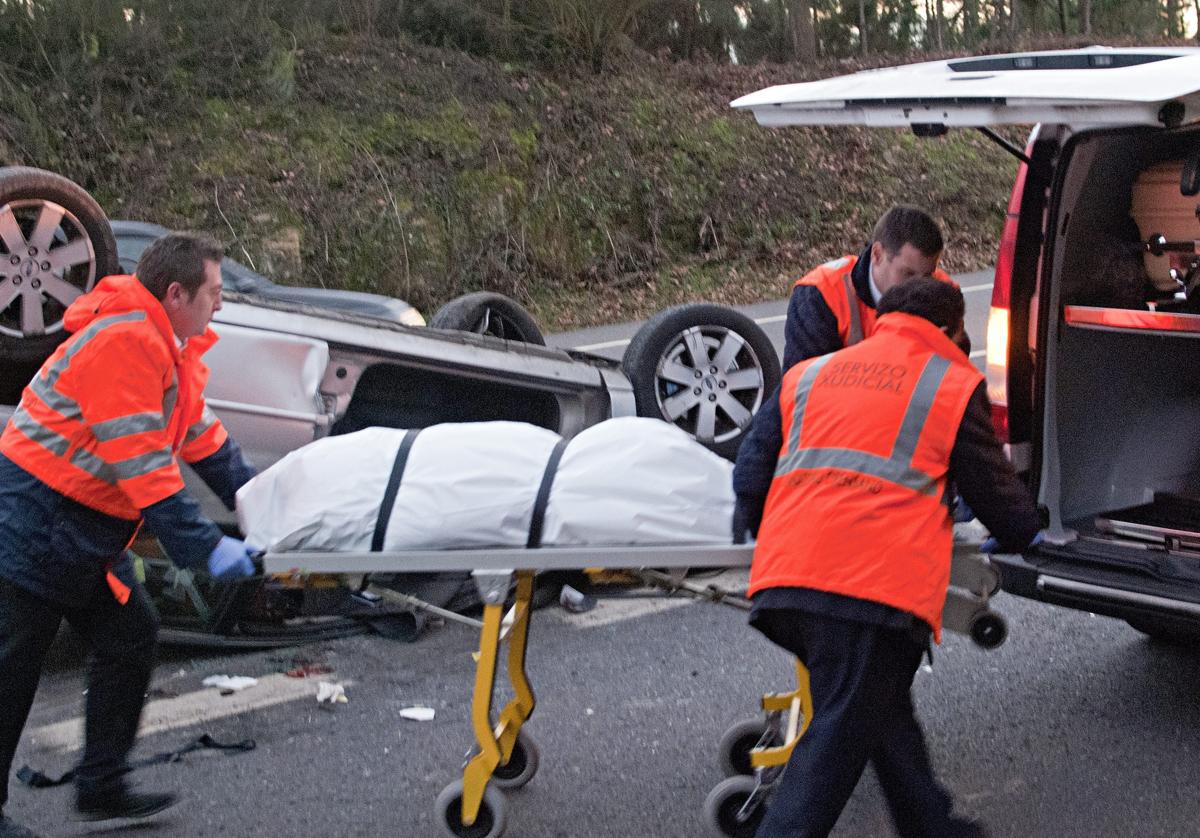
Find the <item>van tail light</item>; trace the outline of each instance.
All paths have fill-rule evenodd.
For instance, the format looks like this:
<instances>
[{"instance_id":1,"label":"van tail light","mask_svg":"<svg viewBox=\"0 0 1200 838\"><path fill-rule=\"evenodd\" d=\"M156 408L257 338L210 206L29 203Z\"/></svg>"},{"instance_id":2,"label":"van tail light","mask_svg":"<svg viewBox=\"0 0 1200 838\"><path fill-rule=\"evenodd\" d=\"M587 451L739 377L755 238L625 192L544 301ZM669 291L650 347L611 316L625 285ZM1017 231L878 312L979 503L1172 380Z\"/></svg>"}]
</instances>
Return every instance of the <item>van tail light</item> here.
<instances>
[{"instance_id":1,"label":"van tail light","mask_svg":"<svg viewBox=\"0 0 1200 838\"><path fill-rule=\"evenodd\" d=\"M1011 289L1018 231L1019 213L1026 179L1027 165L1021 163L1010 198L996 263L992 298L987 327L986 346L986 380L988 397L992 405L992 420L997 435L1002 443L1010 442L1007 386L1008 376Z\"/></svg>"},{"instance_id":2,"label":"van tail light","mask_svg":"<svg viewBox=\"0 0 1200 838\"><path fill-rule=\"evenodd\" d=\"M1009 428L1007 394L1007 385L1009 329L1009 308L993 306L990 310L987 328L986 359L986 382L988 398L992 406L992 417L996 432L1002 443L1009 443Z\"/></svg>"}]
</instances>

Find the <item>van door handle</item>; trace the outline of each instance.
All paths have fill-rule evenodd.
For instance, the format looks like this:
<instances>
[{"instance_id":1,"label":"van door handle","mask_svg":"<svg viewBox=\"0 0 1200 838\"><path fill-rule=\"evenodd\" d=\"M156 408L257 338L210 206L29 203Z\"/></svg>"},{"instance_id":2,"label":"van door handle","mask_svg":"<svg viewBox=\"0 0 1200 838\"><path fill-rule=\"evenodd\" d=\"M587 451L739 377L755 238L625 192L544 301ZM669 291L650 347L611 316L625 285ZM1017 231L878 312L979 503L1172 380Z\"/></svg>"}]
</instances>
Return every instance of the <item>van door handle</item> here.
<instances>
[{"instance_id":1,"label":"van door handle","mask_svg":"<svg viewBox=\"0 0 1200 838\"><path fill-rule=\"evenodd\" d=\"M1180 189L1182 196L1194 196L1200 193L1200 152L1185 161L1181 172ZM1200 216L1200 206L1196 211Z\"/></svg>"}]
</instances>

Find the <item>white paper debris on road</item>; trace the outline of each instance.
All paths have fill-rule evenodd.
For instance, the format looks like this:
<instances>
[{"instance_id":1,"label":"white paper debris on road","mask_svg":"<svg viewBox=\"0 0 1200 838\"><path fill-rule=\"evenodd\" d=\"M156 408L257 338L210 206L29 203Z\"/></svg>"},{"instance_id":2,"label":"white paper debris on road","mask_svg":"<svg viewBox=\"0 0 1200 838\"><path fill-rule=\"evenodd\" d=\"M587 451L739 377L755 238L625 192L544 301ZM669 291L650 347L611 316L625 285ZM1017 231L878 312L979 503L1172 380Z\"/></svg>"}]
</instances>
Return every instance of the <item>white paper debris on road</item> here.
<instances>
[{"instance_id":1,"label":"white paper debris on road","mask_svg":"<svg viewBox=\"0 0 1200 838\"><path fill-rule=\"evenodd\" d=\"M222 674L209 676L203 679L202 686L215 687L223 690L238 691L254 686L258 683L257 679L246 676L231 676Z\"/></svg>"},{"instance_id":2,"label":"white paper debris on road","mask_svg":"<svg viewBox=\"0 0 1200 838\"><path fill-rule=\"evenodd\" d=\"M416 706L402 709L400 713L401 718L424 722L433 720L435 717L435 712L434 708Z\"/></svg>"},{"instance_id":3,"label":"white paper debris on road","mask_svg":"<svg viewBox=\"0 0 1200 838\"><path fill-rule=\"evenodd\" d=\"M343 685L329 682L319 682L316 696L318 703L348 703L348 699L345 694L345 690Z\"/></svg>"}]
</instances>

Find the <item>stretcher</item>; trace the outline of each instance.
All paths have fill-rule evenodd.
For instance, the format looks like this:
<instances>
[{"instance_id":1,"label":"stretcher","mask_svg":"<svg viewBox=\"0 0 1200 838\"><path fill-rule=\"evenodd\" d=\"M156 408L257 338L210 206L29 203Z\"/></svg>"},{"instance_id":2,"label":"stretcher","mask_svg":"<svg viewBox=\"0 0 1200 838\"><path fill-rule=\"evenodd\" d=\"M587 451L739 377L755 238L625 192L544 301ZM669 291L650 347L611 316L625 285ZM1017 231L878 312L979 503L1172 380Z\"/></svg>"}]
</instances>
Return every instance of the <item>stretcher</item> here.
<instances>
[{"instance_id":1,"label":"stretcher","mask_svg":"<svg viewBox=\"0 0 1200 838\"><path fill-rule=\"evenodd\" d=\"M505 832L508 804L500 790L520 788L538 772L538 750L524 728L537 703L525 665L534 581L536 572L595 568L632 569L733 568L750 566L753 545L708 545L552 547L344 553L316 552L268 553L261 558L266 574L357 574L471 571L484 606L470 715L475 742L459 777L443 789L435 804L436 816L448 835L498 838ZM763 697L764 722L734 727L721 740L721 763L729 777L710 794L706 806L710 822L721 834L751 835L764 798L812 716L806 670L797 661L795 689ZM991 649L1003 642L1007 632L1003 618L989 607L989 598L999 590L999 575L973 545L956 545L944 618L945 629L970 635L977 644ZM506 673L512 696L497 712L493 704L501 644L508 642Z\"/></svg>"}]
</instances>

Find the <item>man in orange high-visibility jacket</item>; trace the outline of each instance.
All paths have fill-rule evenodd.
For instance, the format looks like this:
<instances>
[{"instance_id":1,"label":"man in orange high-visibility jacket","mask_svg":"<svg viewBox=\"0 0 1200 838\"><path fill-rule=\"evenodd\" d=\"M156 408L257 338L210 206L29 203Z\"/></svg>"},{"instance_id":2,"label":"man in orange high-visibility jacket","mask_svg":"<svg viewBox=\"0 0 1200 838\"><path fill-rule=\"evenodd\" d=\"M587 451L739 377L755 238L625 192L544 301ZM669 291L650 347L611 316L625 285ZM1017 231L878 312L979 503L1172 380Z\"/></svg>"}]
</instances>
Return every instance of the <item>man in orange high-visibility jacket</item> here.
<instances>
[{"instance_id":1,"label":"man in orange high-visibility jacket","mask_svg":"<svg viewBox=\"0 0 1200 838\"><path fill-rule=\"evenodd\" d=\"M1017 552L1035 541L1040 526L1031 497L1006 460L993 431L982 377L955 343L963 321L963 296L956 287L932 278L920 278L895 286L881 297L875 334L857 345L798 364L786 373L780 388L758 412L735 465L735 540L757 533L749 590L753 600L751 624L808 666L814 719L798 742L757 832L759 838L794 838L829 835L868 762L873 763L901 838L983 835L981 826L953 815L951 798L934 778L910 696L911 683L931 633L938 638L952 555L952 523L946 502L950 478L1002 546Z\"/></svg>"},{"instance_id":2,"label":"man in orange high-visibility jacket","mask_svg":"<svg viewBox=\"0 0 1200 838\"><path fill-rule=\"evenodd\" d=\"M109 276L68 306L63 324L72 335L55 350L25 389L19 405L0 438L0 773L0 809L6 801L8 771L32 702L46 653L64 617L86 641L89 653L85 751L76 772L76 805L83 819L147 816L174 803L173 794L132 792L124 779L154 661L158 621L145 591L136 579L126 550L143 519L176 564L228 578L253 575L251 547L222 533L185 491L178 460L187 461L231 510L237 489L255 473L201 397L209 373L200 356L217 340L208 323L221 304L221 247L207 237L171 233L151 245L140 259L136 276ZM12 831L19 829L0 814L0 826Z\"/></svg>"},{"instance_id":3,"label":"man in orange high-visibility jacket","mask_svg":"<svg viewBox=\"0 0 1200 838\"><path fill-rule=\"evenodd\" d=\"M826 354L854 344L871 335L876 321L876 305L882 295L896 285L913 278L931 276L952 284L951 278L937 267L943 248L943 238L936 222L928 214L914 207L896 206L888 210L875 225L871 243L858 255L848 255L821 265L795 282L791 295L785 324L784 371L800 361Z\"/></svg>"}]
</instances>

